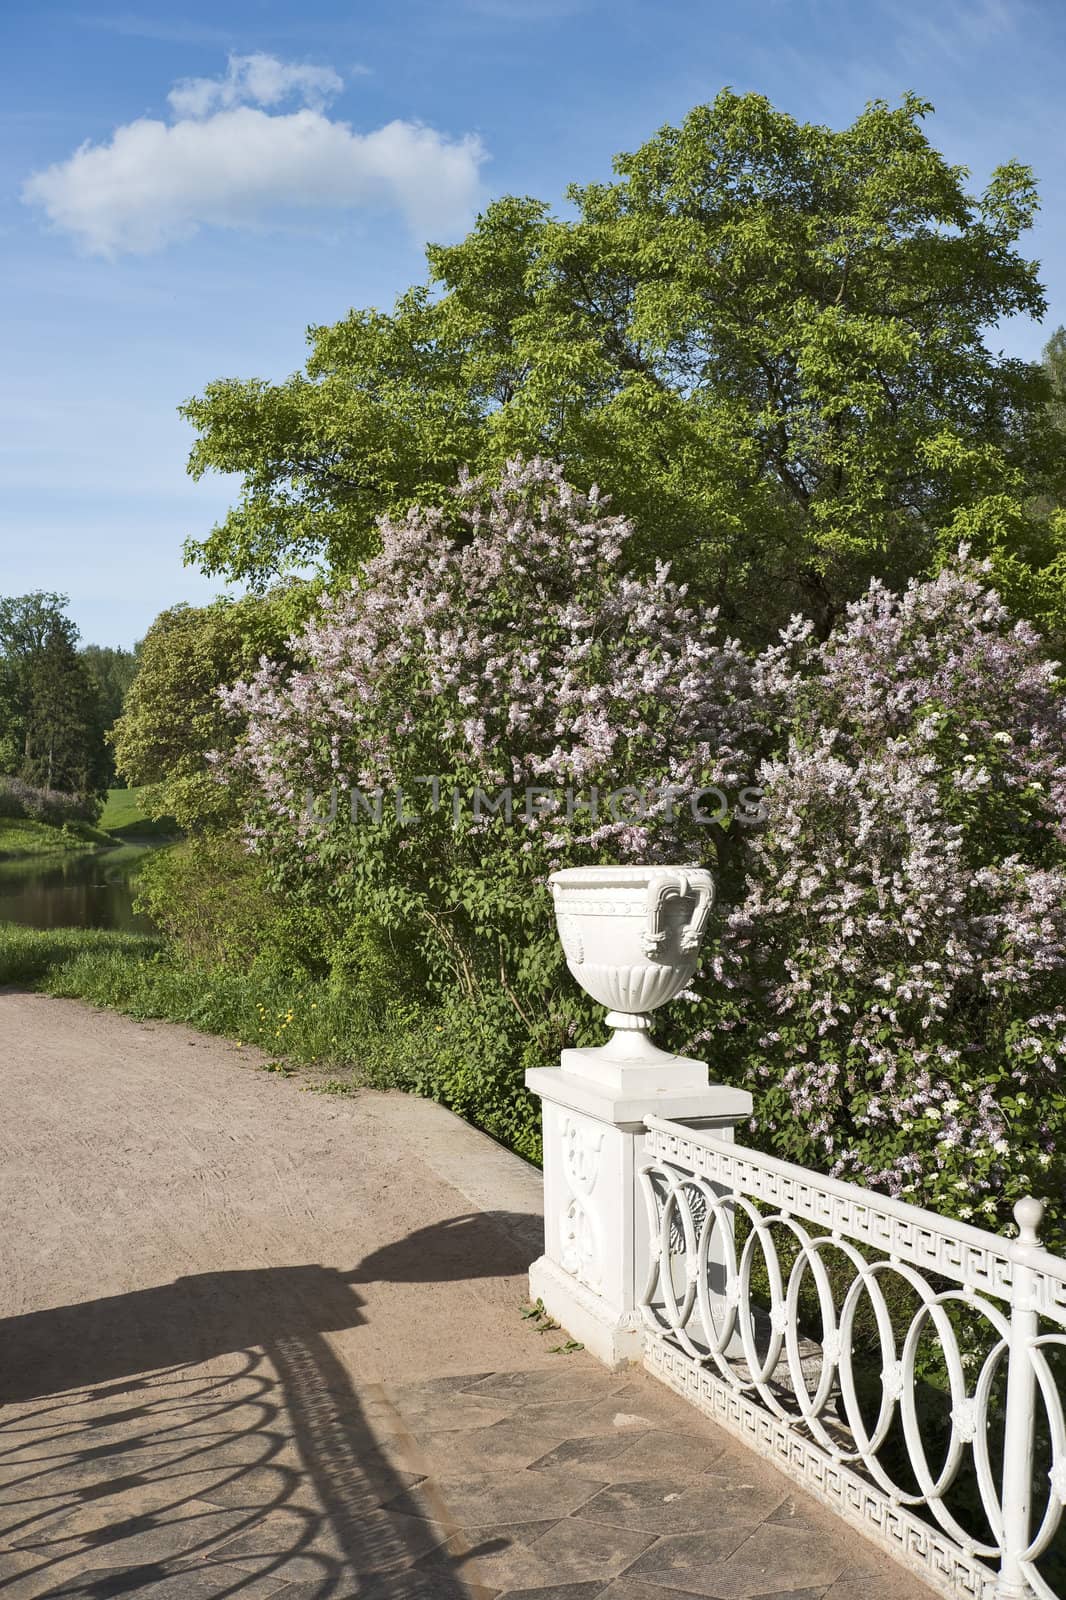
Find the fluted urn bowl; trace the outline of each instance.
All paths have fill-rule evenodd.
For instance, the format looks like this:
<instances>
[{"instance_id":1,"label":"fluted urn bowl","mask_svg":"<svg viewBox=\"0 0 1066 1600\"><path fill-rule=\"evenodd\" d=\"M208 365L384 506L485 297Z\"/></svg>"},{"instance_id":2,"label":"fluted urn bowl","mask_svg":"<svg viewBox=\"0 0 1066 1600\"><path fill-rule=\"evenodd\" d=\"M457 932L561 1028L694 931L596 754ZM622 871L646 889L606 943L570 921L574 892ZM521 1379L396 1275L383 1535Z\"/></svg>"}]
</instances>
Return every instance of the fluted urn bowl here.
<instances>
[{"instance_id":1,"label":"fluted urn bowl","mask_svg":"<svg viewBox=\"0 0 1066 1600\"><path fill-rule=\"evenodd\" d=\"M629 1057L655 1048L633 1036L646 1034L650 1028L649 1013L678 994L695 974L701 941L714 900L714 885L710 873L698 866L599 866L558 870L550 878L558 930L571 974L590 996L608 1008L607 1022L618 1031L606 1050Z\"/></svg>"}]
</instances>

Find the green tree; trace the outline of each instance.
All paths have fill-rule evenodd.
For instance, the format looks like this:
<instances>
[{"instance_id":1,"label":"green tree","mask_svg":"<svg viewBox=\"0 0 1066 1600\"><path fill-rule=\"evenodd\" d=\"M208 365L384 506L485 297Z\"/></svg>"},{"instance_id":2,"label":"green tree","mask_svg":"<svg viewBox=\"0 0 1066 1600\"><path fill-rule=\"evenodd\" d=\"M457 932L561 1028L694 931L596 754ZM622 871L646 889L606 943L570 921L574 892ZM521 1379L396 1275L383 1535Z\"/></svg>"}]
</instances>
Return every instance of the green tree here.
<instances>
[{"instance_id":1,"label":"green tree","mask_svg":"<svg viewBox=\"0 0 1066 1600\"><path fill-rule=\"evenodd\" d=\"M10 774L16 772L21 764L24 752L24 718L21 707L18 679L12 663L0 655L0 774Z\"/></svg>"},{"instance_id":2,"label":"green tree","mask_svg":"<svg viewBox=\"0 0 1066 1600\"><path fill-rule=\"evenodd\" d=\"M228 750L235 735L234 723L224 713L217 690L254 671L262 654L285 656L285 640L302 619L312 600L310 586L294 585L265 596L218 600L200 609L183 604L166 609L154 621L140 646L140 665L112 733L118 771L130 784L147 786L144 804L153 817L172 817L187 830L235 820L240 814L239 797L215 781L208 753Z\"/></svg>"},{"instance_id":3,"label":"green tree","mask_svg":"<svg viewBox=\"0 0 1066 1600\"><path fill-rule=\"evenodd\" d=\"M29 667L29 703L23 776L33 784L70 793L100 793L106 786L108 767L97 689L75 648L68 629L59 621L49 628Z\"/></svg>"},{"instance_id":4,"label":"green tree","mask_svg":"<svg viewBox=\"0 0 1066 1600\"><path fill-rule=\"evenodd\" d=\"M99 700L100 718L105 740L107 778L109 786L118 781L111 735L115 724L122 713L126 696L136 674L139 660L139 645L132 650L90 644L82 647L79 655L95 686Z\"/></svg>"},{"instance_id":5,"label":"green tree","mask_svg":"<svg viewBox=\"0 0 1066 1600\"><path fill-rule=\"evenodd\" d=\"M579 488L596 481L640 528L639 565L667 555L702 598L720 604L726 625L756 639L802 608L823 632L874 571L893 581L936 567L964 539L996 562L998 580L1012 598L1043 618L1063 607L1056 527L1031 509L1038 494L1057 494L1064 470L1048 411L1044 367L994 354L982 335L1001 318L1045 310L1036 267L1015 248L1037 207L1031 171L1015 162L998 168L980 195L931 145L921 125L931 107L911 94L896 108L875 101L845 130L798 123L759 96L726 92L615 162L616 181L570 188L573 217L556 218L537 200L509 197L492 204L460 245L428 249L429 282L402 295L392 314L355 310L334 326L312 328L307 368L283 384L220 379L183 409L199 433L189 468L241 473L244 491L228 517L188 553L206 569L262 585L308 561L345 575L377 544L376 517L435 502L463 464L494 473L514 453L557 457Z\"/></svg>"},{"instance_id":6,"label":"green tree","mask_svg":"<svg viewBox=\"0 0 1066 1600\"><path fill-rule=\"evenodd\" d=\"M73 649L78 636L76 626L66 614L68 596L39 590L20 596L0 597L0 771L17 772L29 757L34 668L51 634L60 634Z\"/></svg>"},{"instance_id":7,"label":"green tree","mask_svg":"<svg viewBox=\"0 0 1066 1600\"><path fill-rule=\"evenodd\" d=\"M1066 327L1061 325L1051 334L1042 351L1042 361L1051 392L1049 407L1053 424L1062 435L1066 435Z\"/></svg>"},{"instance_id":8,"label":"green tree","mask_svg":"<svg viewBox=\"0 0 1066 1600\"><path fill-rule=\"evenodd\" d=\"M137 672L139 656L139 645L132 650L89 644L80 648L79 654L95 684L100 698L101 715L105 729L110 729L122 713L125 698Z\"/></svg>"}]
</instances>

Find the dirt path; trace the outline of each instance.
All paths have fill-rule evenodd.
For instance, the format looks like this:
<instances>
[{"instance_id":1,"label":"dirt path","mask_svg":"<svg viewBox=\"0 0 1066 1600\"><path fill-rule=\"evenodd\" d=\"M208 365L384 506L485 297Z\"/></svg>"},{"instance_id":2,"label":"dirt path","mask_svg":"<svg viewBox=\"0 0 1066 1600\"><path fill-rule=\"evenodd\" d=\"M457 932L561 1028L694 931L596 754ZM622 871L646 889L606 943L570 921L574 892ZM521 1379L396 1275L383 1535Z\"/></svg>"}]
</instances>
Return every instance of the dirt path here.
<instances>
[{"instance_id":1,"label":"dirt path","mask_svg":"<svg viewBox=\"0 0 1066 1600\"><path fill-rule=\"evenodd\" d=\"M255 1053L173 1026L141 1024L64 1000L0 992L0 1600L224 1600L692 1600L696 1596L802 1596L802 1600L917 1600L927 1592L640 1370L611 1375L583 1354L558 1354L521 1316L527 1264L540 1251L540 1175L435 1105L395 1094L326 1097L255 1069Z\"/></svg>"},{"instance_id":2,"label":"dirt path","mask_svg":"<svg viewBox=\"0 0 1066 1600\"><path fill-rule=\"evenodd\" d=\"M331 1274L360 1312L356 1325L328 1334L342 1359L364 1378L379 1379L471 1371L471 1350L489 1368L529 1364L532 1349L519 1314L527 1265L540 1248L540 1175L438 1106L409 1096L368 1091L354 1099L307 1092L298 1081L256 1070L260 1053L169 1024L141 1023L71 1002L23 993L0 993L0 1198L6 1243L0 1254L0 1300L7 1316L142 1290L182 1279L289 1267Z\"/></svg>"}]
</instances>

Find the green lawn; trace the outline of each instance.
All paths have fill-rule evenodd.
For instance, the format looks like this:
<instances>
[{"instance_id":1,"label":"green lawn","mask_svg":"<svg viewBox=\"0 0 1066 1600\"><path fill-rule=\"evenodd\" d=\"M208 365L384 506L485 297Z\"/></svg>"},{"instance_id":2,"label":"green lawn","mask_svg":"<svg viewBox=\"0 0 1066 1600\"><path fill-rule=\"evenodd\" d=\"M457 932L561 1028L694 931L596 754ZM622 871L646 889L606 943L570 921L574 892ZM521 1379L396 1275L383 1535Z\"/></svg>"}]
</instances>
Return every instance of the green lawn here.
<instances>
[{"instance_id":1,"label":"green lawn","mask_svg":"<svg viewBox=\"0 0 1066 1600\"><path fill-rule=\"evenodd\" d=\"M101 817L95 826L82 822L71 822L61 826L32 819L0 818L0 861L10 861L110 845L127 841L172 838L177 836L178 830L172 819L154 819L149 817L141 801L142 789L109 789Z\"/></svg>"},{"instance_id":2,"label":"green lawn","mask_svg":"<svg viewBox=\"0 0 1066 1600\"><path fill-rule=\"evenodd\" d=\"M31 819L0 818L0 861L20 859L96 848L111 842L107 834L84 822L72 822L61 827Z\"/></svg>"},{"instance_id":3,"label":"green lawn","mask_svg":"<svg viewBox=\"0 0 1066 1600\"><path fill-rule=\"evenodd\" d=\"M156 819L150 817L145 810L141 798L144 791L140 788L115 788L109 790L102 815L99 820L98 827L113 836L120 838L142 838L173 837L179 832L172 818Z\"/></svg>"}]
</instances>

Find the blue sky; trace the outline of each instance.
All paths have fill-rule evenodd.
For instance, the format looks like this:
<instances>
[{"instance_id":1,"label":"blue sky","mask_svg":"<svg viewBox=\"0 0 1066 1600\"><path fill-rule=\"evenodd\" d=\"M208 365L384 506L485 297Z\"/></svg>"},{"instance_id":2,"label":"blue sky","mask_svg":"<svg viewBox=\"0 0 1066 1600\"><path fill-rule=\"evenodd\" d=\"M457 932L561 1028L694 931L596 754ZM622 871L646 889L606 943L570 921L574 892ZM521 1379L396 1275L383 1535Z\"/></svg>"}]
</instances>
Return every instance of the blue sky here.
<instances>
[{"instance_id":1,"label":"blue sky","mask_svg":"<svg viewBox=\"0 0 1066 1600\"><path fill-rule=\"evenodd\" d=\"M873 97L895 101L910 88L936 103L932 140L982 182L996 163L1015 156L1035 166L1044 210L1026 246L1041 263L1051 309L1043 329L1019 320L997 331L995 341L1013 353L1033 356L1066 313L1062 78L1066 57L1066 7L1056 0L617 0L391 0L388 5L319 0L213 0L209 3L5 0L0 18L0 226L6 285L0 315L0 594L40 587L64 590L86 641L130 645L165 604L208 599L220 586L181 564L182 539L203 535L232 499L233 485L219 479L193 484L183 471L191 435L174 408L215 376L282 377L302 364L305 326L336 319L351 305L389 306L397 292L423 276L422 241L460 236L483 201L504 192L531 193L559 204L565 183L609 176L610 159L725 86L758 90L799 118L843 126Z\"/></svg>"}]
</instances>

